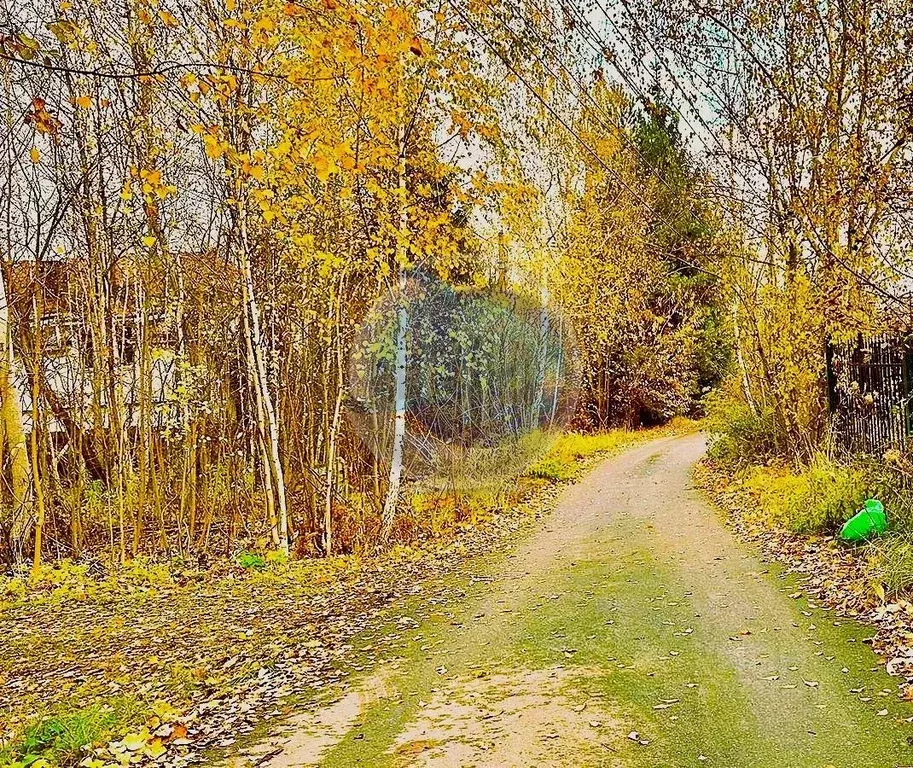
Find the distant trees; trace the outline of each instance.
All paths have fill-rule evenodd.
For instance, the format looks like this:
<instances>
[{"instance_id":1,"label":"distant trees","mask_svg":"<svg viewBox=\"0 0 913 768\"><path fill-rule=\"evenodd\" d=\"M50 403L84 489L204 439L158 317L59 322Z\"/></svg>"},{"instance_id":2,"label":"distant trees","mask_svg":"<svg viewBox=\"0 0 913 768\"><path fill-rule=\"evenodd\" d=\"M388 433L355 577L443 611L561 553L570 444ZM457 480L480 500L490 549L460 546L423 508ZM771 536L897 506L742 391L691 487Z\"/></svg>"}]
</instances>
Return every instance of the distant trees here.
<instances>
[{"instance_id":1,"label":"distant trees","mask_svg":"<svg viewBox=\"0 0 913 768\"><path fill-rule=\"evenodd\" d=\"M403 407L408 409L415 438L432 442L492 446L540 428L547 429L559 413L563 420L576 397L577 370L569 332L547 314L532 297L472 286L454 286L424 272L411 275L403 293L397 296L393 306L403 307L409 316L409 332L406 344ZM397 377L399 332L395 314L388 303L376 307L367 315L353 361L351 389L353 395L367 412L389 414L398 409Z\"/></svg>"},{"instance_id":2,"label":"distant trees","mask_svg":"<svg viewBox=\"0 0 913 768\"><path fill-rule=\"evenodd\" d=\"M728 345L721 315L719 276L715 272L719 258L715 215L708 207L703 186L706 180L695 170L679 138L671 111L657 98L646 113L636 110L623 94L600 85L593 90L601 111L580 121L579 132L601 159L580 155L586 170L567 186L569 217L566 266L558 294L574 324L581 349L583 382L578 410L580 422L590 427L661 423L675 414L692 412L703 391L719 382L728 364Z\"/></svg>"},{"instance_id":3,"label":"distant trees","mask_svg":"<svg viewBox=\"0 0 913 768\"><path fill-rule=\"evenodd\" d=\"M913 148L910 117L913 92L909 32L913 17L909 2L797 2L785 4L766 1L633 2L627 29L640 28L655 42L657 65L693 99L695 119L705 121L707 161L715 167L715 189L735 243L725 274L737 344L741 400L758 421L771 423L779 451L806 458L825 433L824 341L849 337L892 323L899 329L910 325L910 215Z\"/></svg>"}]
</instances>

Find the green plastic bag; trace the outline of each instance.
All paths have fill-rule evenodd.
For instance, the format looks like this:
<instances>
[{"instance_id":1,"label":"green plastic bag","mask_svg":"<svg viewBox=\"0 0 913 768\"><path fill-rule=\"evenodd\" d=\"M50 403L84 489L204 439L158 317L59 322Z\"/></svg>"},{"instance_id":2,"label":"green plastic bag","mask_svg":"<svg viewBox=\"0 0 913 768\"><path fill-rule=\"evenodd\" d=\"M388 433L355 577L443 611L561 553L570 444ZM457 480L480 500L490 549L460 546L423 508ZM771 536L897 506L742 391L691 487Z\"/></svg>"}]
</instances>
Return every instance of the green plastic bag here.
<instances>
[{"instance_id":1,"label":"green plastic bag","mask_svg":"<svg viewBox=\"0 0 913 768\"><path fill-rule=\"evenodd\" d=\"M887 520L883 505L878 499L868 499L864 504L862 510L846 521L841 530L840 536L844 541L855 542L865 540L884 533L887 528Z\"/></svg>"}]
</instances>

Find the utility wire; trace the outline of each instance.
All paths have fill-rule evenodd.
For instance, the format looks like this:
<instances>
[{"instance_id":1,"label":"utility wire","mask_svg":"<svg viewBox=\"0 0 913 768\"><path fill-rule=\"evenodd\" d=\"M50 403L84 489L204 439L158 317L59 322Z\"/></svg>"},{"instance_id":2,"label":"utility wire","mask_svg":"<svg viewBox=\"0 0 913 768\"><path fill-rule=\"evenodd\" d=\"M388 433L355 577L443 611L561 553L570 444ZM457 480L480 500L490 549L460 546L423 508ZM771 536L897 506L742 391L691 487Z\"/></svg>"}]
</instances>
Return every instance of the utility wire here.
<instances>
[{"instance_id":1,"label":"utility wire","mask_svg":"<svg viewBox=\"0 0 913 768\"><path fill-rule=\"evenodd\" d=\"M608 122L608 125L600 119L598 115L593 115L601 127L611 134L617 132L623 143L635 152L649 173L672 194L677 194L668 183L652 166L638 146L628 135L627 130L616 121L605 108L589 93L589 89L561 62L559 57L555 54L559 67L579 88L581 93ZM535 25L520 11L521 16L547 51L552 52L551 46L538 32ZM561 82L555 73L541 57L533 53L536 59L556 81ZM522 42L509 26L498 17L500 23L518 42ZM561 32L551 19L547 19L556 32ZM585 105L573 92L572 95L581 107ZM514 6L510 6L514 10L519 10Z\"/></svg>"},{"instance_id":2,"label":"utility wire","mask_svg":"<svg viewBox=\"0 0 913 768\"><path fill-rule=\"evenodd\" d=\"M553 106L535 89L498 48L467 16L458 6L455 0L447 0L455 12L466 25L534 97L554 118L596 161L603 168L617 180L619 184L631 194L633 198L655 212L654 208L625 181L617 171L604 162L602 158L561 116ZM690 261L677 256L677 260L698 271L720 279L720 275Z\"/></svg>"},{"instance_id":3,"label":"utility wire","mask_svg":"<svg viewBox=\"0 0 913 768\"><path fill-rule=\"evenodd\" d=\"M552 116L586 151L590 156L636 199L646 204L642 197L631 187L617 171L604 162L602 158L557 111L527 80L513 65L491 40L469 19L457 5L455 0L447 0L450 5L465 24L485 45Z\"/></svg>"}]
</instances>

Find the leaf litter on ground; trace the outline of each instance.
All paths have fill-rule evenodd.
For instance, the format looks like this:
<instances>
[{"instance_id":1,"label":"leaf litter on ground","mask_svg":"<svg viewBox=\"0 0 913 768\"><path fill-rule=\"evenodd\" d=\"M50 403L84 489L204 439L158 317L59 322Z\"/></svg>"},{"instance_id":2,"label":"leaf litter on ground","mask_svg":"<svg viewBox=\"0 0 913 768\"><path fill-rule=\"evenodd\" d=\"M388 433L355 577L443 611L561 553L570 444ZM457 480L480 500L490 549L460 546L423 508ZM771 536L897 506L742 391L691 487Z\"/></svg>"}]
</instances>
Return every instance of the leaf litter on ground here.
<instances>
[{"instance_id":1,"label":"leaf litter on ground","mask_svg":"<svg viewBox=\"0 0 913 768\"><path fill-rule=\"evenodd\" d=\"M25 734L57 712L109 706L113 698L135 701L138 712L111 740L85 745L78 760L66 759L58 763L100 768L130 765L154 765L172 768L209 762L214 754L231 750L261 727L288 714L287 702L301 696L310 697L344 681L350 674L370 669L382 656L382 645L369 640L356 649L353 640L412 630L447 601L459 601L466 594L444 579L472 557L504 546L518 530L552 509L563 482L540 486L528 499L444 545L399 549L371 558L348 557L281 563L260 572L224 567L222 571L163 576L136 585L88 580L83 584L33 591L0 607L0 710L6 713L0 728L0 766L55 765L55 760L36 762L14 750ZM392 609L400 600L427 597L411 615L397 615Z\"/></svg>"},{"instance_id":2,"label":"leaf litter on ground","mask_svg":"<svg viewBox=\"0 0 913 768\"><path fill-rule=\"evenodd\" d=\"M787 596L796 601L804 597L811 607L826 607L837 616L852 619L876 629L874 636L860 640L884 658L887 673L902 679L898 685L900 697L913 699L913 602L900 596L893 599L872 583L867 567L865 548L844 546L832 536L807 536L765 526L756 520L758 501L748 488L732 480L729 473L705 459L694 469L695 484L703 490L726 515L726 522L741 539L757 543L766 559L782 563L789 573L797 574L802 587ZM817 687L816 681L804 681L808 687ZM803 616L813 616L809 611L802 611Z\"/></svg>"}]
</instances>

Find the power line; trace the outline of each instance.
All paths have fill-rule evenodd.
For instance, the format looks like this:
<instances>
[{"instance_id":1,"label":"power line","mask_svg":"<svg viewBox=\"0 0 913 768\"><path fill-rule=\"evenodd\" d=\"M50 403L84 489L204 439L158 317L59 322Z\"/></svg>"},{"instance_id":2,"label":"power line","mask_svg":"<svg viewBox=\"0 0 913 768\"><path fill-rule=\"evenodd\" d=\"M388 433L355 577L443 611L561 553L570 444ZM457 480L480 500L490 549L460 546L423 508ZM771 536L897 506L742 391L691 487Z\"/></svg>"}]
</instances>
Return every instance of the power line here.
<instances>
[{"instance_id":1,"label":"power line","mask_svg":"<svg viewBox=\"0 0 913 768\"><path fill-rule=\"evenodd\" d=\"M541 95L511 63L496 46L463 12L456 4L455 0L447 0L456 13L467 26L536 99L575 140L596 160L598 164L613 176L633 197L655 213L655 209L641 196L632 189L616 170L606 164L598 153L564 120L553 106ZM677 260L696 270L720 279L720 275L681 257L676 256ZM665 223L672 224L666 218ZM554 262L561 272L560 266ZM554 78L554 73L549 70Z\"/></svg>"},{"instance_id":2,"label":"power line","mask_svg":"<svg viewBox=\"0 0 913 768\"><path fill-rule=\"evenodd\" d=\"M619 75L641 98L645 103L649 103L649 99L634 79L619 63L617 55L609 55L609 47L580 9L574 4L573 0L562 0L568 7L573 9L579 22L587 29L601 48L601 51L591 45L597 53L617 71ZM723 154L727 152L713 130L707 124L701 116L700 112L667 64L657 48L639 24L627 4L627 0L620 0L636 27L637 31L652 49L657 60L662 64L673 84L681 94L697 119ZM691 130L693 134L701 143L710 156L713 154L707 142L682 111L675 108L673 100L665 93L670 108ZM635 49L626 39L621 29L608 12L600 0L594 0L597 6L621 40L625 40L627 46L633 55ZM751 183L739 170L738 173L747 184ZM735 162L731 160L732 170L736 171ZM737 198L742 205L749 201ZM657 79L657 85L662 91L662 86Z\"/></svg>"},{"instance_id":3,"label":"power line","mask_svg":"<svg viewBox=\"0 0 913 768\"><path fill-rule=\"evenodd\" d=\"M614 177L618 183L630 193L634 198L646 203L627 183L617 171L604 162L600 155L588 144L584 140L575 129L570 126L550 103L543 97L509 61L491 40L487 38L456 4L455 0L447 0L450 5L461 19L476 35L486 46L523 85L552 116L593 158L600 166Z\"/></svg>"},{"instance_id":4,"label":"power line","mask_svg":"<svg viewBox=\"0 0 913 768\"><path fill-rule=\"evenodd\" d=\"M55 73L86 76L102 79L119 80L127 80L158 76L176 71L209 70L253 75L259 77L282 80L288 79L286 75L222 63L208 62L165 62L154 68L146 70L127 69L119 70L112 70L101 68L89 69L52 63L46 59L41 61L25 59L0 52L0 59L31 68L44 70ZM334 76L302 78L296 76L296 80L305 80L313 82L334 80Z\"/></svg>"},{"instance_id":5,"label":"power line","mask_svg":"<svg viewBox=\"0 0 913 768\"><path fill-rule=\"evenodd\" d=\"M641 38L649 45L656 59L662 66L673 84L678 90L698 120L724 155L728 154L716 134L707 124L657 47L643 29L629 5L629 0L619 0ZM893 300L897 299L874 281L848 264L822 243L834 262L882 295ZM627 83L641 94L642 98L646 98L641 90L620 66L616 57L608 58L603 52L603 57L609 61ZM594 34L599 42L603 43L602 39L572 0L562 0L576 12L579 21ZM594 0L596 5L621 39L625 39L621 29L605 8L601 0ZM708 151L710 148L681 111L675 110L679 117L687 124ZM746 185L751 186L751 182L737 166L734 159L730 155L730 164L733 171L739 175ZM811 218L804 201L799 197L799 202L802 213L810 223ZM714 87L704 78L700 78L719 100L723 101ZM740 204L754 205L765 208L761 203L757 203L741 198L736 198ZM894 265L885 260L888 266L896 272L902 274ZM783 246L775 245L777 252L784 256ZM626 41L629 49L634 53L633 45ZM815 232L816 237L820 240L820 234Z\"/></svg>"},{"instance_id":6,"label":"power line","mask_svg":"<svg viewBox=\"0 0 913 768\"><path fill-rule=\"evenodd\" d=\"M588 100L608 121L609 125L604 124L596 115L596 119L600 126L610 133L616 132L623 142L636 153L649 173L653 175L672 195L676 194L666 180L653 168L640 149L631 139L624 128L616 122L605 108L591 96L586 86L559 61L558 65L575 84L579 87L580 91ZM550 46L537 31L534 24L530 24L528 19L521 10L520 14L529 25L538 40L543 43L546 50L550 50ZM554 72L541 57L534 53L533 55L555 80L559 81ZM503 27L520 43L520 40L510 27L499 18ZM547 19L554 30L560 31L551 19ZM583 104L576 94L572 94L582 108ZM518 10L515 6L511 6L514 10ZM547 14L542 14L547 18Z\"/></svg>"}]
</instances>

